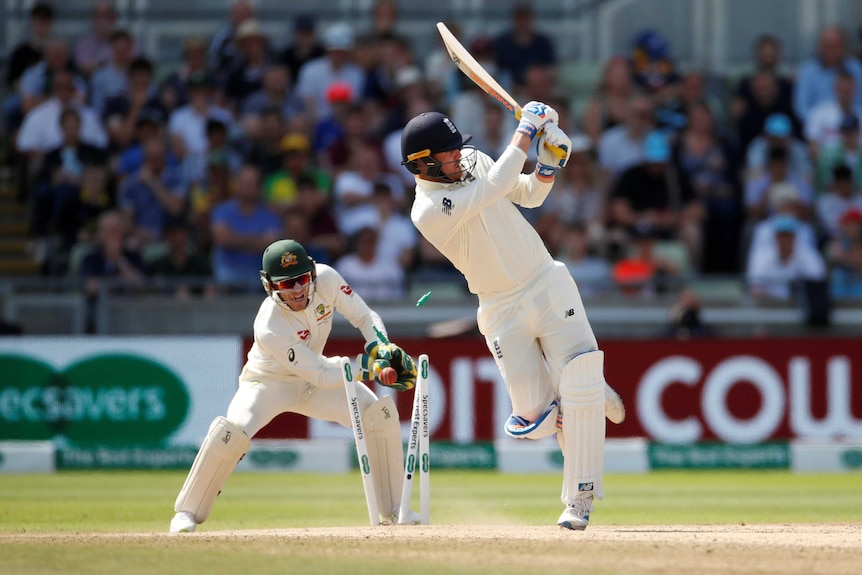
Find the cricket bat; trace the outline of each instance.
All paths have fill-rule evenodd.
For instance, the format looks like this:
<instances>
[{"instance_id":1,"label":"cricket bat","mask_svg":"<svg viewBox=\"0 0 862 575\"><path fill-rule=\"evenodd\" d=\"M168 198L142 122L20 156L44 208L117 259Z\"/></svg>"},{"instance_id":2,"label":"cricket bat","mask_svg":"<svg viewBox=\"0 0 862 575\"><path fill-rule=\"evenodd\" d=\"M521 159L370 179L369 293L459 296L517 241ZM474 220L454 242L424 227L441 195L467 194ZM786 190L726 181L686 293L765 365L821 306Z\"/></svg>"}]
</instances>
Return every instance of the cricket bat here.
<instances>
[{"instance_id":1,"label":"cricket bat","mask_svg":"<svg viewBox=\"0 0 862 575\"><path fill-rule=\"evenodd\" d=\"M521 107L518 103L475 59L450 31L443 22L438 22L436 26L450 57L457 67L480 88L504 106L519 120L521 116ZM566 154L564 150L556 146L545 143L545 146L559 158L564 158Z\"/></svg>"}]
</instances>

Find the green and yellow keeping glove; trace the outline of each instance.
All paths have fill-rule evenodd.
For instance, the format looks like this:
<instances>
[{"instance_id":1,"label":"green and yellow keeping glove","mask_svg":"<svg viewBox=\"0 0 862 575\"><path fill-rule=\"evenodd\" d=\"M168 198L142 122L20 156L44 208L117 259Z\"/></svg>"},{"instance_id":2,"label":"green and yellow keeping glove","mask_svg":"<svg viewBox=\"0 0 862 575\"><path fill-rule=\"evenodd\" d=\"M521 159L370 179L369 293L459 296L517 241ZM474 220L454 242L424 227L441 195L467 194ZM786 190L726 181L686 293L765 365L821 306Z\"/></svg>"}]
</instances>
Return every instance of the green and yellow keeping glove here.
<instances>
[{"instance_id":1,"label":"green and yellow keeping glove","mask_svg":"<svg viewBox=\"0 0 862 575\"><path fill-rule=\"evenodd\" d=\"M388 387L401 391L412 389L415 385L417 374L415 363L410 355L400 347L390 342L372 341L365 345L364 353L357 356L357 362L359 366L359 378L363 381L369 381L373 380ZM396 382L389 384L383 382L379 377L380 372L387 367L392 367L397 373Z\"/></svg>"}]
</instances>

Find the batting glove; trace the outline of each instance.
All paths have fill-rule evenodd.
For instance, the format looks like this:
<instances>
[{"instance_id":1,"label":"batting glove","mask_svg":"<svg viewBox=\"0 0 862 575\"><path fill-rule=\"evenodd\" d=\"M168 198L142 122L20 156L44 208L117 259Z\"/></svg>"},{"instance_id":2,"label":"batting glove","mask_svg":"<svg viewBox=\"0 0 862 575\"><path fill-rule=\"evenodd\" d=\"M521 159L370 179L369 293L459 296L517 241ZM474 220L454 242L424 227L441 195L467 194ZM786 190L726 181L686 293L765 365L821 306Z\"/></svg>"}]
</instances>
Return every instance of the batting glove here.
<instances>
[{"instance_id":1,"label":"batting glove","mask_svg":"<svg viewBox=\"0 0 862 575\"><path fill-rule=\"evenodd\" d=\"M522 108L521 112L520 123L518 127L517 132L527 135L531 140L549 124L557 124L559 121L559 115L554 109L546 104L536 101L530 101Z\"/></svg>"},{"instance_id":2,"label":"batting glove","mask_svg":"<svg viewBox=\"0 0 862 575\"><path fill-rule=\"evenodd\" d=\"M560 127L554 124L549 124L544 127L544 132L537 142L537 162L536 171L539 176L546 177L554 177L557 171L565 166L571 154L572 144L571 140Z\"/></svg>"}]
</instances>

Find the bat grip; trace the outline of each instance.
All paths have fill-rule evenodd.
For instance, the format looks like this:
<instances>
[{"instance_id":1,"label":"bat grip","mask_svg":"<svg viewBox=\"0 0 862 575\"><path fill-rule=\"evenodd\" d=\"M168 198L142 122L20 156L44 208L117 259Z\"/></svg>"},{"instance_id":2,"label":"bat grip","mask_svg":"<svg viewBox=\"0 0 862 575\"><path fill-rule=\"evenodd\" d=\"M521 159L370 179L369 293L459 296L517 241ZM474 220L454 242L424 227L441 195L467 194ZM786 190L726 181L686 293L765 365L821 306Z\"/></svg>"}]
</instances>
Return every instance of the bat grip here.
<instances>
[{"instance_id":1,"label":"bat grip","mask_svg":"<svg viewBox=\"0 0 862 575\"><path fill-rule=\"evenodd\" d=\"M544 147L552 153L557 157L561 159L566 158L566 152L561 147L552 145L547 142L544 142ZM536 137L540 137L544 131L541 131L536 134Z\"/></svg>"}]
</instances>

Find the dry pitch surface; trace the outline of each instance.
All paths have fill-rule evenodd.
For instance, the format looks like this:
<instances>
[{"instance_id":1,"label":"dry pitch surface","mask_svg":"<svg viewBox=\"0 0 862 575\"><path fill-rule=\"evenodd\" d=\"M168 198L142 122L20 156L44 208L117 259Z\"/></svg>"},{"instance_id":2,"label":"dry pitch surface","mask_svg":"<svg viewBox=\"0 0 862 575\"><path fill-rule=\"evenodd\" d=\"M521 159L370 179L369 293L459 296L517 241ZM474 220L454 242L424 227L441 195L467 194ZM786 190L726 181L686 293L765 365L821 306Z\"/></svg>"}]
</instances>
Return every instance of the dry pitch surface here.
<instances>
[{"instance_id":1,"label":"dry pitch surface","mask_svg":"<svg viewBox=\"0 0 862 575\"><path fill-rule=\"evenodd\" d=\"M375 562L382 564L403 561L413 566L410 573L501 573L525 570L540 572L546 568L558 573L657 574L804 574L855 575L862 572L862 524L813 524L743 525L596 526L577 533L550 526L408 526L306 528L224 531L217 530L178 535L159 533L80 533L0 534L0 546L21 544L77 547L150 546L168 549L175 547L228 551L234 549L287 557L292 562L314 561L325 554L358 566ZM415 568L423 564L428 570ZM321 565L321 573L329 572Z\"/></svg>"}]
</instances>

